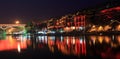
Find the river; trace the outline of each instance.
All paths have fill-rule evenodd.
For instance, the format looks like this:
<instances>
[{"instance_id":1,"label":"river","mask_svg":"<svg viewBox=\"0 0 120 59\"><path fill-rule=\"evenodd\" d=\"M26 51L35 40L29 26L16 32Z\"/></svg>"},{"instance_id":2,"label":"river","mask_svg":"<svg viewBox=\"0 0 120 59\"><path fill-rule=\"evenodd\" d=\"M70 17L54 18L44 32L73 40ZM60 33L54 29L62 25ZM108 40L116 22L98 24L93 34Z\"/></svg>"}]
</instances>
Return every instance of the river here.
<instances>
[{"instance_id":1,"label":"river","mask_svg":"<svg viewBox=\"0 0 120 59\"><path fill-rule=\"evenodd\" d=\"M102 36L101 35L97 36L99 35L77 36L28 36L20 35L16 36L8 35L4 38L0 38L0 57L3 59L8 59L6 58L10 59L12 58L19 59L17 58L25 59L23 58L30 59L35 59L39 58L44 59L67 59L65 58L70 59L91 59L89 58L96 59L120 59L120 35L114 35L104 36L106 35Z\"/></svg>"}]
</instances>

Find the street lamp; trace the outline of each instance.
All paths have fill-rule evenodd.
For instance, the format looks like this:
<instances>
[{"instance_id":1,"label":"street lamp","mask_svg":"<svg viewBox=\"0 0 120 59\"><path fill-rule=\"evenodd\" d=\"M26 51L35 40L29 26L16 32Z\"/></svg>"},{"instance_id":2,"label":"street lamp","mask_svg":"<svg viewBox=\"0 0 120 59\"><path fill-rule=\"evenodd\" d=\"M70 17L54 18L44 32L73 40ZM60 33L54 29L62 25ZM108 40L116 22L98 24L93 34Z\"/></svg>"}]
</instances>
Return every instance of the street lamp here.
<instances>
[{"instance_id":1,"label":"street lamp","mask_svg":"<svg viewBox=\"0 0 120 59\"><path fill-rule=\"evenodd\" d=\"M21 23L17 20L17 21L14 22L17 24Z\"/></svg>"}]
</instances>

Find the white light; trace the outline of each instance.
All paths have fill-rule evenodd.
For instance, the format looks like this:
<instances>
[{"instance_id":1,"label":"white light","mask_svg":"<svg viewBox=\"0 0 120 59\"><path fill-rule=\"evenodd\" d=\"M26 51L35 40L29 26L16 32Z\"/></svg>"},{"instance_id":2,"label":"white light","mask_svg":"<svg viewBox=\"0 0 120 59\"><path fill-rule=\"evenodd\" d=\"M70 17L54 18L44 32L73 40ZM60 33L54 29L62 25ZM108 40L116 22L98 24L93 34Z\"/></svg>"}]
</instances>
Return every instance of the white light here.
<instances>
[{"instance_id":1,"label":"white light","mask_svg":"<svg viewBox=\"0 0 120 59\"><path fill-rule=\"evenodd\" d=\"M72 43L75 44L75 40L74 38Z\"/></svg>"},{"instance_id":2,"label":"white light","mask_svg":"<svg viewBox=\"0 0 120 59\"><path fill-rule=\"evenodd\" d=\"M67 38L67 45L69 43Z\"/></svg>"},{"instance_id":3,"label":"white light","mask_svg":"<svg viewBox=\"0 0 120 59\"><path fill-rule=\"evenodd\" d=\"M65 32L61 30L60 33L61 33Z\"/></svg>"},{"instance_id":4,"label":"white light","mask_svg":"<svg viewBox=\"0 0 120 59\"><path fill-rule=\"evenodd\" d=\"M83 42L81 39L80 41L81 45Z\"/></svg>"},{"instance_id":5,"label":"white light","mask_svg":"<svg viewBox=\"0 0 120 59\"><path fill-rule=\"evenodd\" d=\"M45 37L45 41L47 44L47 40L48 40L46 35Z\"/></svg>"},{"instance_id":6,"label":"white light","mask_svg":"<svg viewBox=\"0 0 120 59\"><path fill-rule=\"evenodd\" d=\"M113 41L115 38L113 34L112 37Z\"/></svg>"},{"instance_id":7,"label":"white light","mask_svg":"<svg viewBox=\"0 0 120 59\"><path fill-rule=\"evenodd\" d=\"M63 40L63 36L59 37L61 38L61 43Z\"/></svg>"},{"instance_id":8,"label":"white light","mask_svg":"<svg viewBox=\"0 0 120 59\"><path fill-rule=\"evenodd\" d=\"M19 24L20 22L18 20L14 23Z\"/></svg>"},{"instance_id":9,"label":"white light","mask_svg":"<svg viewBox=\"0 0 120 59\"><path fill-rule=\"evenodd\" d=\"M20 44L19 42L17 48L18 46L18 52L21 52Z\"/></svg>"},{"instance_id":10,"label":"white light","mask_svg":"<svg viewBox=\"0 0 120 59\"><path fill-rule=\"evenodd\" d=\"M73 31L75 28L76 27L72 27Z\"/></svg>"},{"instance_id":11,"label":"white light","mask_svg":"<svg viewBox=\"0 0 120 59\"><path fill-rule=\"evenodd\" d=\"M83 27L79 27L80 30L83 30Z\"/></svg>"},{"instance_id":12,"label":"white light","mask_svg":"<svg viewBox=\"0 0 120 59\"><path fill-rule=\"evenodd\" d=\"M39 31L38 34L45 34L47 33L43 31Z\"/></svg>"}]
</instances>

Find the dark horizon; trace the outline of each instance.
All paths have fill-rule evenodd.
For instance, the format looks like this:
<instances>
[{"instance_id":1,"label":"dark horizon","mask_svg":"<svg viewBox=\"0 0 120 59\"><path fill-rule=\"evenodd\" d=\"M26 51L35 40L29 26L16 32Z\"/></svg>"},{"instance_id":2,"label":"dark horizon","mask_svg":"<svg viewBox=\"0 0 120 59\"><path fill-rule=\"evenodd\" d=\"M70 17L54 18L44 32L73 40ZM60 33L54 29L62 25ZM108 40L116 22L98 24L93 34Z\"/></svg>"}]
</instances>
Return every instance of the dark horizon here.
<instances>
[{"instance_id":1,"label":"dark horizon","mask_svg":"<svg viewBox=\"0 0 120 59\"><path fill-rule=\"evenodd\" d=\"M100 5L107 2L109 0L91 0L93 1L89 0L73 0L75 1L71 0L73 1L67 0L56 0L58 1L54 0L28 0L30 1L24 0L10 0L12 1L7 0L4 0L0 1L0 23L15 23L15 20L19 20L22 23L26 23L32 21L38 21L38 22L42 20L47 20L51 18L57 18L68 14L75 13L80 10L85 8L89 8L94 7L98 5Z\"/></svg>"}]
</instances>

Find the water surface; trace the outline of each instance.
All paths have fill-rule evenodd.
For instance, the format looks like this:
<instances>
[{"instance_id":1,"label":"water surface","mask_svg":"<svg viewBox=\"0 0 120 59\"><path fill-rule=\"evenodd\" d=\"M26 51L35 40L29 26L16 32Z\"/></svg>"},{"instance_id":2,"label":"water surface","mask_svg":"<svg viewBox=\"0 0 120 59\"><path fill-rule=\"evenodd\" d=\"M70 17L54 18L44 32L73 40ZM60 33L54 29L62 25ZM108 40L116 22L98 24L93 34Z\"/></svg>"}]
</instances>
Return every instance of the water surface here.
<instances>
[{"instance_id":1,"label":"water surface","mask_svg":"<svg viewBox=\"0 0 120 59\"><path fill-rule=\"evenodd\" d=\"M8 35L10 36L6 36L6 38L2 39L1 37L0 42L0 57L4 58L3 59L7 58L9 59L13 58L17 59L19 58L24 59L22 58L31 59L38 59L36 58L41 59L39 58L43 59L47 58L48 59L67 59L65 58L70 59L91 59L89 58L98 59L120 59L120 35L116 35L102 36L98 36L94 35L90 36L24 36L22 35L16 36Z\"/></svg>"}]
</instances>

